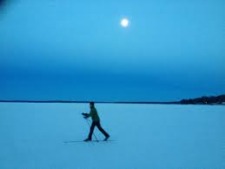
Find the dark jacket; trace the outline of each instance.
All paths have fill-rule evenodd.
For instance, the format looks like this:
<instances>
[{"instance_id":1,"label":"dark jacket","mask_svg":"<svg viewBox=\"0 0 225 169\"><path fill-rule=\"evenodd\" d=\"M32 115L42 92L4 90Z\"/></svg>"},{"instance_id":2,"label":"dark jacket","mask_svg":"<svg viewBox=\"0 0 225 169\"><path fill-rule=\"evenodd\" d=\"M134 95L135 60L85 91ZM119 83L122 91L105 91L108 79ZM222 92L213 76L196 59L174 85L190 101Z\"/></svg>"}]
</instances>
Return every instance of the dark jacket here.
<instances>
[{"instance_id":1,"label":"dark jacket","mask_svg":"<svg viewBox=\"0 0 225 169\"><path fill-rule=\"evenodd\" d=\"M92 107L89 114L88 113L87 117L91 117L93 122L99 122L100 120L99 115L98 117L98 113L95 107Z\"/></svg>"}]
</instances>

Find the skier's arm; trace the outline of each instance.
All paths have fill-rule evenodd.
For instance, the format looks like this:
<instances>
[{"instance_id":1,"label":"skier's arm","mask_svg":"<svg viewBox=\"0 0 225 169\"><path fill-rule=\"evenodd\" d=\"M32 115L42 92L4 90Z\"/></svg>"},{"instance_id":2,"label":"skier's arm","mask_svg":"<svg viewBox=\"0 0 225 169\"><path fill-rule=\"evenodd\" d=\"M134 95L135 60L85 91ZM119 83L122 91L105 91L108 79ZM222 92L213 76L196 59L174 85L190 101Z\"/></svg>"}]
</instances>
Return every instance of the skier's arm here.
<instances>
[{"instance_id":1,"label":"skier's arm","mask_svg":"<svg viewBox=\"0 0 225 169\"><path fill-rule=\"evenodd\" d=\"M90 113L82 113L83 117L85 118L89 118L90 117Z\"/></svg>"},{"instance_id":2,"label":"skier's arm","mask_svg":"<svg viewBox=\"0 0 225 169\"><path fill-rule=\"evenodd\" d=\"M95 112L92 110L91 109L90 113L82 113L82 114L84 117L85 118L93 117Z\"/></svg>"}]
</instances>

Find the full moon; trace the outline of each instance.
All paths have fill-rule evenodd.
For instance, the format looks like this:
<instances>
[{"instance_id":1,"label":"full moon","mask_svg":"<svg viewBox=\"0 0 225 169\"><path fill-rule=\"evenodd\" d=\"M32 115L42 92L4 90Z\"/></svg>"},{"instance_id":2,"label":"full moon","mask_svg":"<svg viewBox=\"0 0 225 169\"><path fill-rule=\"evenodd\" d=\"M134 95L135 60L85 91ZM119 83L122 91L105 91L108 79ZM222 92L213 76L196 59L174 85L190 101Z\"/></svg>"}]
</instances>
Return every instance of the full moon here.
<instances>
[{"instance_id":1,"label":"full moon","mask_svg":"<svg viewBox=\"0 0 225 169\"><path fill-rule=\"evenodd\" d=\"M122 27L128 27L129 23L129 20L127 18L123 18L120 23Z\"/></svg>"}]
</instances>

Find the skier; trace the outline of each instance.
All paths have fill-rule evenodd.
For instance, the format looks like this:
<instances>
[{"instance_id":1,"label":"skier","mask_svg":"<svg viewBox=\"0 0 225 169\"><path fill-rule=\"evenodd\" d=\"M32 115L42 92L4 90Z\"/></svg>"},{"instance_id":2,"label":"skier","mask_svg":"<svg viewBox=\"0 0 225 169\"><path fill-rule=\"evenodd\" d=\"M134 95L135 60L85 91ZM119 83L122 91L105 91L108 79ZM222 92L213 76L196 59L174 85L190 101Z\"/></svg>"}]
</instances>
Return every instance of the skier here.
<instances>
[{"instance_id":1,"label":"skier","mask_svg":"<svg viewBox=\"0 0 225 169\"><path fill-rule=\"evenodd\" d=\"M107 141L110 136L101 126L100 121L100 117L99 119L98 113L95 107L94 102L90 102L89 105L90 103L90 113L82 113L82 114L84 117L86 119L90 117L92 118L92 124L90 128L90 132L89 133L88 138L87 138L83 141L90 141L92 140L92 136L95 126L97 126L97 127L102 133L105 137L104 141Z\"/></svg>"}]
</instances>

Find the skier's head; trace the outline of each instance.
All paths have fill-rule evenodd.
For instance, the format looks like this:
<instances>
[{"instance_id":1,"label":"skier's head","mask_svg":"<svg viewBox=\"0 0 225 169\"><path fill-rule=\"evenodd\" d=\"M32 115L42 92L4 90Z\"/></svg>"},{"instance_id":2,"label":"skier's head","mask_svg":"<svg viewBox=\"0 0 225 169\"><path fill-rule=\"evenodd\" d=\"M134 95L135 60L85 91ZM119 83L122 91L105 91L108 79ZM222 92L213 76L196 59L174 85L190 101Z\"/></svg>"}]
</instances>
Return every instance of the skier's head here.
<instances>
[{"instance_id":1,"label":"skier's head","mask_svg":"<svg viewBox=\"0 0 225 169\"><path fill-rule=\"evenodd\" d=\"M90 103L90 108L93 108L94 106L94 102L90 102L89 105Z\"/></svg>"}]
</instances>

